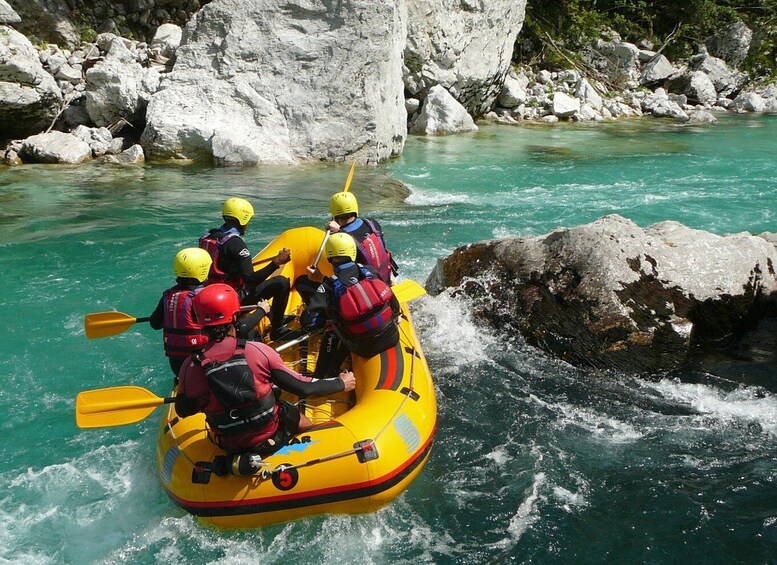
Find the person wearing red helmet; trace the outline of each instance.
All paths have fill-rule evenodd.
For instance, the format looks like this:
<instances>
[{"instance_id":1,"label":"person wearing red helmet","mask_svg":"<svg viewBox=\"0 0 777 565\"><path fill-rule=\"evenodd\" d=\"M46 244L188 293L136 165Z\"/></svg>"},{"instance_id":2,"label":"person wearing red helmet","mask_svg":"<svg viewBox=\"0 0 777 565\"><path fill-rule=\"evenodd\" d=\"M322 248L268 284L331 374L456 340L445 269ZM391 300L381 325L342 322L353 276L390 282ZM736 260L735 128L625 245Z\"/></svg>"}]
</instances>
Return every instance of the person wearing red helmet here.
<instances>
[{"instance_id":1,"label":"person wearing red helmet","mask_svg":"<svg viewBox=\"0 0 777 565\"><path fill-rule=\"evenodd\" d=\"M232 456L230 466L234 474L249 474L257 470L246 463L254 459L238 457L243 452L264 456L272 453L287 443L293 435L312 426L312 422L293 405L278 398L273 390L273 385L302 397L326 395L354 389L355 381L352 371L341 373L338 377L317 380L300 374L288 368L275 350L260 342L240 340L236 337L235 322L240 306L238 295L230 285L216 283L201 290L194 299L194 315L207 333L208 343L185 361L179 373L179 386L175 402L176 413L183 418L204 411L215 442Z\"/></svg>"}]
</instances>

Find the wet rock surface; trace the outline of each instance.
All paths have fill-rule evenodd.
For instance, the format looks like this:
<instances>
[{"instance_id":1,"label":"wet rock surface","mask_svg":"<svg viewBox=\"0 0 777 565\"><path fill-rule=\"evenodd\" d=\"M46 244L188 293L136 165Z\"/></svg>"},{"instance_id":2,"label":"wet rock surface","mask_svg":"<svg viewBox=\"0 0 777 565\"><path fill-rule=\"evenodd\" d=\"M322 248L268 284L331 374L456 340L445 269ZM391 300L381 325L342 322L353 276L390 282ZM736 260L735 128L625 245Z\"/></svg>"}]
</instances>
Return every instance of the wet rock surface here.
<instances>
[{"instance_id":1,"label":"wet rock surface","mask_svg":"<svg viewBox=\"0 0 777 565\"><path fill-rule=\"evenodd\" d=\"M615 214L580 227L558 229L544 236L486 241L462 247L439 262L426 284L432 294L448 289L472 297L477 316L497 328L521 333L529 342L576 366L630 372L651 372L677 369L712 352L724 352L728 357L744 356L759 362L774 363L777 326L768 321L777 315L777 248L768 238L745 233L721 236L689 228L675 222L664 222L643 228Z\"/></svg>"}]
</instances>

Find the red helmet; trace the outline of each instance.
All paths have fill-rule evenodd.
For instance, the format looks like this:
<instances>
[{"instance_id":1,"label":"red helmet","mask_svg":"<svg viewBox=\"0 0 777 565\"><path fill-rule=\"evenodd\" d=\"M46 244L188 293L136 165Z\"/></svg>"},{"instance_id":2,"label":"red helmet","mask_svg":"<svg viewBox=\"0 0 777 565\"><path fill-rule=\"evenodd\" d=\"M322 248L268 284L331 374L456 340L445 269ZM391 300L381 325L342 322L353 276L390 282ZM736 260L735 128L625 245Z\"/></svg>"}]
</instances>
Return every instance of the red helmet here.
<instances>
[{"instance_id":1,"label":"red helmet","mask_svg":"<svg viewBox=\"0 0 777 565\"><path fill-rule=\"evenodd\" d=\"M240 305L238 296L235 290L229 285L220 283L207 286L197 293L194 299L193 307L197 320L203 327L224 325L231 323L236 319L236 315L240 310Z\"/></svg>"}]
</instances>

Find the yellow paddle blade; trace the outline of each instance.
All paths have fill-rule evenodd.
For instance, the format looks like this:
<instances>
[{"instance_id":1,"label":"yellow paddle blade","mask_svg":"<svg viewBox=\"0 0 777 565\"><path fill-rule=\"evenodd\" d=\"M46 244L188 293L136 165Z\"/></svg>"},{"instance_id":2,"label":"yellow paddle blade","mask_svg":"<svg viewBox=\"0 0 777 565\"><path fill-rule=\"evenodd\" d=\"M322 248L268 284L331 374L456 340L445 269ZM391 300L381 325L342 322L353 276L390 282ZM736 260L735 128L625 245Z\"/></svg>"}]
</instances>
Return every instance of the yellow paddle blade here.
<instances>
[{"instance_id":1,"label":"yellow paddle blade","mask_svg":"<svg viewBox=\"0 0 777 565\"><path fill-rule=\"evenodd\" d=\"M354 175L355 165L356 167L356 161L354 161L350 169L350 171L345 184L342 192L348 192L350 187L350 185Z\"/></svg>"},{"instance_id":2,"label":"yellow paddle blade","mask_svg":"<svg viewBox=\"0 0 777 565\"><path fill-rule=\"evenodd\" d=\"M79 428L91 428L116 426L134 423L144 419L152 413L156 407L173 399L160 398L147 389L136 386L120 386L79 392L76 401L76 423Z\"/></svg>"},{"instance_id":3,"label":"yellow paddle blade","mask_svg":"<svg viewBox=\"0 0 777 565\"><path fill-rule=\"evenodd\" d=\"M85 315L84 324L86 336L90 339L99 338L115 335L125 331L138 321L135 317L119 312L100 312Z\"/></svg>"},{"instance_id":4,"label":"yellow paddle blade","mask_svg":"<svg viewBox=\"0 0 777 565\"><path fill-rule=\"evenodd\" d=\"M405 303L423 295L426 294L426 290L418 282L409 279L398 283L391 287L394 294L400 303Z\"/></svg>"}]
</instances>

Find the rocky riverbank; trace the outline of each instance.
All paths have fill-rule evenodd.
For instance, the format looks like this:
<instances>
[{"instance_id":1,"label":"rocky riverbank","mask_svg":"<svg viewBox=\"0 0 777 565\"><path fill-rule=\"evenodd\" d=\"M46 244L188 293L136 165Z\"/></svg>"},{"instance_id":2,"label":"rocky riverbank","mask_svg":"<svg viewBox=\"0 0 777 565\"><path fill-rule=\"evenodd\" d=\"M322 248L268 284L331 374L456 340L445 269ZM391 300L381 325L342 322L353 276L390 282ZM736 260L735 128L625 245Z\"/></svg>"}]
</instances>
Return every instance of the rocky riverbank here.
<instances>
[{"instance_id":1,"label":"rocky riverbank","mask_svg":"<svg viewBox=\"0 0 777 565\"><path fill-rule=\"evenodd\" d=\"M0 130L7 146L2 155L6 164L45 162L77 163L97 159L113 163L187 159L229 165L357 160L363 163L382 161L402 152L407 135L451 134L476 130L478 119L503 123L612 120L646 115L686 122L715 122L718 112L764 112L777 110L777 88L737 69L750 48L751 32L739 23L713 37L689 61L671 61L646 41L634 46L610 31L591 43L568 69L549 70L515 66L512 59L525 14L525 2L497 0L486 5L467 2L452 8L443 2L395 1L377 4L366 0L352 3L348 10L315 4L308 10L292 10L276 0L177 2L174 14L152 0L109 10L92 8L108 15L103 32L90 41L78 40L72 32L58 35L52 29L72 29L75 7L53 1L23 10L0 0ZM151 39L142 41L119 37L120 23L135 22ZM62 45L46 42L35 45L26 37L61 37Z\"/></svg>"}]
</instances>

